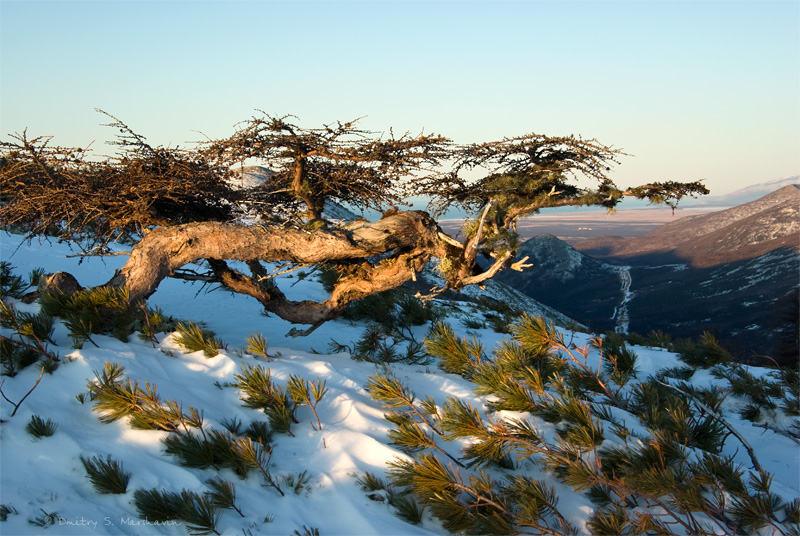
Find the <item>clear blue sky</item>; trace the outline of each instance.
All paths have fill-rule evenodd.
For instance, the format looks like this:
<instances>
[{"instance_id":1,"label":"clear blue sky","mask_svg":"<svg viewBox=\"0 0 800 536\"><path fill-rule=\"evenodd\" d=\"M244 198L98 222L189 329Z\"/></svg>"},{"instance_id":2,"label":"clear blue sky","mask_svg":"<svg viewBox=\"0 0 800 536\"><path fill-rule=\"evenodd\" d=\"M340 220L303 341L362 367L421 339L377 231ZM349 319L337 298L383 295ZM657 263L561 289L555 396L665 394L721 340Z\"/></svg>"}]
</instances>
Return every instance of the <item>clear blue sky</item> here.
<instances>
[{"instance_id":1,"label":"clear blue sky","mask_svg":"<svg viewBox=\"0 0 800 536\"><path fill-rule=\"evenodd\" d=\"M103 143L113 134L93 108L98 107L116 115L155 144L184 145L205 135L219 137L232 133L234 124L261 109L275 115L294 114L307 127L364 116L362 127L375 130L439 132L459 142L487 141L532 132L554 135L576 134L618 147L635 156L624 159L613 175L620 187L651 180L704 180L715 194L800 173L800 3L796 1L615 1L503 1L439 2L382 1L116 2L53 2L0 0L0 132L4 136L27 127L30 134L54 135L56 144L84 146L95 139L94 150L105 155L112 150Z\"/></svg>"}]
</instances>

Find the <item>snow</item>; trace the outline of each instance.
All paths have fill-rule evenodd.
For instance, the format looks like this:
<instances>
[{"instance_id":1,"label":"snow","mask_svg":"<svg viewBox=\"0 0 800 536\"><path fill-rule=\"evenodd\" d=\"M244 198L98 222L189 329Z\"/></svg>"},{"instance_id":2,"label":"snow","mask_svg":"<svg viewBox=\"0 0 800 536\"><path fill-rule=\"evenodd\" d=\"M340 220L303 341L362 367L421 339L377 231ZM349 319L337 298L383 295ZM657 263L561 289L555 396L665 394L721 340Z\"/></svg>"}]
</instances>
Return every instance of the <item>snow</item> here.
<instances>
[{"instance_id":1,"label":"snow","mask_svg":"<svg viewBox=\"0 0 800 536\"><path fill-rule=\"evenodd\" d=\"M632 277L631 276L631 266L614 266L613 268L618 274L621 285L621 292L623 297L619 305L615 308L611 318L615 321L616 325L615 332L623 334L627 334L629 330L630 320L628 304L635 295L631 290Z\"/></svg>"},{"instance_id":2,"label":"snow","mask_svg":"<svg viewBox=\"0 0 800 536\"><path fill-rule=\"evenodd\" d=\"M140 519L132 502L134 490L156 488L202 492L215 471L180 467L174 457L165 454L161 440L168 432L133 430L124 421L102 424L87 397L83 404L76 398L107 362L123 364L126 377L154 385L161 397L203 410L207 428L220 428L222 420L238 418L245 424L266 418L262 412L244 407L236 389L227 385L246 362L270 368L274 381L282 384L292 375L326 381L328 392L316 408L323 427L319 430L309 407L300 407L293 437L276 433L270 469L276 479L308 470L313 477L309 491L296 495L288 490L284 498L253 475L244 481L226 469L220 474L236 486L237 504L246 518L226 509L218 528L222 534L243 535L291 534L306 527L318 527L321 534L431 535L448 533L427 512L422 525L416 527L399 519L390 505L370 500L357 484L355 476L368 472L384 477L387 462L403 454L388 442L385 409L363 390L369 376L385 369L383 365L354 361L345 353L324 355L331 339L351 345L365 327L341 320L325 324L304 339L287 337L291 325L274 317L264 317L256 301L168 279L148 302L174 317L203 323L229 346L210 360L202 352L186 353L170 335L160 334L156 347L133 336L126 344L112 337L93 336L98 348L86 343L81 350L74 349L65 327L58 325L54 337L63 364L52 374L46 374L13 418L10 403L0 403L0 503L16 510L0 526L4 535L185 535L186 527L179 521L156 523ZM85 259L69 258L67 246L50 242L21 244L15 235L0 235L1 258L13 264L17 274L25 275L34 268L71 272L84 286L104 283L128 258L123 256ZM774 491L789 500L800 496L798 447L790 439L738 419L734 424L758 450L761 464L775 476ZM458 376L443 373L434 366L392 364L387 367L420 398L429 393L440 406L449 395L480 407L483 398L474 395L472 384ZM98 495L87 478L79 458L96 456L117 458L132 475L126 495ZM542 468L527 463L524 470L557 486L560 507L579 530L587 532L585 524L595 509L591 502L549 476ZM665 350L636 346L638 377L644 378L660 369L682 365L675 355ZM40 371L30 366L13 378L4 378L2 390L10 400L20 400L36 381ZM262 333L268 340L272 361L237 355L251 333ZM59 424L54 436L34 440L24 429L34 414ZM319 296L321 290L315 281L294 277L290 290L300 296ZM745 450L731 438L723 451L747 468L751 465ZM488 330L476 331L489 351L502 337ZM699 371L691 380L696 386L717 382L708 371ZM588 333L567 333L578 345L588 345ZM634 417L612 408L628 426L639 426ZM42 528L29 522L50 515L52 524ZM20 311L38 311L38 305L15 304ZM451 453L458 456L458 442L442 445ZM591 353L587 365L598 367L598 355ZM541 422L541 430L552 435L555 427ZM450 322L461 335L466 330L456 321ZM763 369L747 368L752 374L769 374Z\"/></svg>"}]
</instances>

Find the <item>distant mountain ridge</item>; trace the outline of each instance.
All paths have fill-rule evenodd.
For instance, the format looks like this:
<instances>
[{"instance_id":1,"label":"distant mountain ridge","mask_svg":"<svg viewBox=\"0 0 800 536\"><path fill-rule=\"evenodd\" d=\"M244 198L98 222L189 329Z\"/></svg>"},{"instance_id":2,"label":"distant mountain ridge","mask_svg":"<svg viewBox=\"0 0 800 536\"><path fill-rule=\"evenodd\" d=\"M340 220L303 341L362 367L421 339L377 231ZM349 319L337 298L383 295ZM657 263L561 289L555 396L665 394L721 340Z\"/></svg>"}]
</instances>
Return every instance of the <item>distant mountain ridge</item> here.
<instances>
[{"instance_id":1,"label":"distant mountain ridge","mask_svg":"<svg viewBox=\"0 0 800 536\"><path fill-rule=\"evenodd\" d=\"M588 255L618 263L651 264L674 262L685 262L695 268L709 267L741 260L752 259L781 247L795 247L800 245L800 185L794 184L786 186L755 201L725 210L694 216L688 216L662 226L641 236L632 238L602 237L586 240L575 244L575 249Z\"/></svg>"},{"instance_id":2,"label":"distant mountain ridge","mask_svg":"<svg viewBox=\"0 0 800 536\"><path fill-rule=\"evenodd\" d=\"M711 195L705 196L695 199L687 200L681 203L686 206L732 207L748 203L758 199L778 190L786 186L800 184L800 174L751 185L726 194L716 195L712 191Z\"/></svg>"}]
</instances>

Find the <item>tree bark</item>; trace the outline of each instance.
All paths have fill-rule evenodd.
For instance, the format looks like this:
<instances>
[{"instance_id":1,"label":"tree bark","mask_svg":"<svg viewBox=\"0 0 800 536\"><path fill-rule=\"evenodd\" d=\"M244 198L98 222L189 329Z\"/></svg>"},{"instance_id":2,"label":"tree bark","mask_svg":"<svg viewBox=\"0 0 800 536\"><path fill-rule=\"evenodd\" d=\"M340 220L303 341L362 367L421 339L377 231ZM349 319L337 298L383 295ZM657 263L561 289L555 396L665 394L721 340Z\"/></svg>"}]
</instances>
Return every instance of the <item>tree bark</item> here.
<instances>
[{"instance_id":1,"label":"tree bark","mask_svg":"<svg viewBox=\"0 0 800 536\"><path fill-rule=\"evenodd\" d=\"M423 269L432 256L461 254L461 250L439 238L440 228L428 214L420 211L398 212L377 222L357 221L336 229L308 231L278 226L247 226L225 223L209 222L159 228L145 235L133 250L129 260L108 283L112 286L129 288L131 301L146 299L155 292L160 282L187 264L207 259L221 282L233 290L256 298L266 309L291 322L314 324L337 317L348 303L371 294L399 286ZM330 297L323 302L291 302L276 286L264 284L257 276L248 276L228 267L226 260L236 260L248 263L265 262L291 262L303 264L314 264L362 261L362 266L357 276L348 276L337 283ZM365 262L371 258L384 253L391 253L390 257L376 264Z\"/></svg>"}]
</instances>

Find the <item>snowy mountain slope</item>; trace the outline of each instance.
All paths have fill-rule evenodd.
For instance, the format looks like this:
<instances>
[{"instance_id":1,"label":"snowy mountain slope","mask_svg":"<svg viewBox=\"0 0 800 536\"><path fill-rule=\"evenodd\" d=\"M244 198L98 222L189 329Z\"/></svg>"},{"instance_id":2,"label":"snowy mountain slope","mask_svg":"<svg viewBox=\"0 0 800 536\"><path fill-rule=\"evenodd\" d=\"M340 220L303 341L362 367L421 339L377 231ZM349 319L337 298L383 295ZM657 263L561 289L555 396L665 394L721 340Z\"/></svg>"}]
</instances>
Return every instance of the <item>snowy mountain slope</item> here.
<instances>
[{"instance_id":1,"label":"snowy mountain slope","mask_svg":"<svg viewBox=\"0 0 800 536\"><path fill-rule=\"evenodd\" d=\"M63 362L53 374L46 374L14 416L5 400L0 405L0 503L11 510L0 528L7 535L187 534L184 521L152 522L140 517L132 503L134 489L207 490L206 480L218 474L236 486L236 503L245 517L226 509L217 528L222 535L301 534L308 528L319 528L320 534L448 534L428 511L418 527L400 520L391 506L368 498L353 475L368 472L384 476L387 462L397 456L408 459L386 436L391 425L382 417L386 409L363 389L369 377L389 370L420 397L429 393L440 407L450 395L482 409L488 397L474 394L475 385L459 376L438 371L435 365L381 365L354 361L345 353L328 355L312 353L312 349L324 351L331 338L350 344L359 337L365 326L339 320L322 326L308 338L285 338L289 326L282 320L261 316L253 301L223 292L197 293L198 287L168 280L153 297L152 303L161 306L167 314L206 323L229 346L213 359L200 352L188 353L176 344L175 335L159 334L157 347L132 337L128 343L100 335L93 337L99 347L86 343L81 350L74 349L66 328L59 323L53 337ZM162 399L176 400L204 411L206 429L219 429L225 419L239 418L245 423L266 418L262 412L244 407L237 389L229 386L247 363L269 368L277 383L284 384L292 375L325 380L329 391L317 407L323 428L318 431L309 407L300 408L292 436L275 433L270 470L287 491L284 498L254 475L242 480L229 470L196 469L179 466L174 456L166 455L161 441L169 432L134 430L123 420L103 425L88 398L81 403L77 398L107 361L122 364L129 379L153 383ZM18 245L16 236L0 236L2 259L11 262L22 275L37 267L73 272L84 286L103 283L124 258L78 260L63 257L69 252L60 244ZM757 450L760 463L776 478L772 490L787 501L800 495L798 446L786 437L739 418L735 412L728 418ZM119 459L132 476L125 495L99 495L92 489L80 461L80 455ZM560 510L581 534L589 533L586 523L596 507L584 494L576 493L538 465L524 464L511 474L527 474L546 479L557 489ZM658 349L638 347L638 376L644 378L662 368L680 365L674 354ZM35 382L39 371L30 366L16 376L3 380L2 390L10 400L19 401ZM252 332L261 332L269 339L272 362L235 352ZM59 424L53 436L35 440L24 430L34 414ZM722 452L747 469L752 462L740 444L729 438ZM305 472L311 475L310 485L298 494L289 491L284 479ZM294 292L310 295L321 291L309 278L295 278ZM493 348L504 337L486 329L475 332L487 348ZM706 371L697 371L690 381L698 387L719 382ZM469 440L442 442L442 447L456 457ZM589 334L567 333L580 346L588 343ZM541 421L541 429L554 441L557 428ZM633 429L646 433L629 415L621 414ZM740 404L732 395L724 402L730 411ZM35 312L39 306L16 303L19 310ZM746 368L758 377L770 375L765 369ZM593 351L587 365L598 367L598 357ZM428 328L419 326L417 334L421 340ZM465 331L451 320L460 335Z\"/></svg>"}]
</instances>

